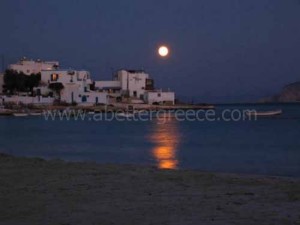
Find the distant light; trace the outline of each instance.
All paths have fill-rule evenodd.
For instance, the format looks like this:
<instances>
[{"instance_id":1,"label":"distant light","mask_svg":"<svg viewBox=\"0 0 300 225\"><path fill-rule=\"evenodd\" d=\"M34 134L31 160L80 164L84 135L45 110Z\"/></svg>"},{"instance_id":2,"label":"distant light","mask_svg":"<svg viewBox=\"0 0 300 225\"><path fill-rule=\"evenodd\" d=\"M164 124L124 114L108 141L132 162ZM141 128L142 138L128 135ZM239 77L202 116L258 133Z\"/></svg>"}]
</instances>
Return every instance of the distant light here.
<instances>
[{"instance_id":1,"label":"distant light","mask_svg":"<svg viewBox=\"0 0 300 225\"><path fill-rule=\"evenodd\" d=\"M160 46L158 50L158 54L163 57L166 57L169 53L169 49L165 46Z\"/></svg>"}]
</instances>

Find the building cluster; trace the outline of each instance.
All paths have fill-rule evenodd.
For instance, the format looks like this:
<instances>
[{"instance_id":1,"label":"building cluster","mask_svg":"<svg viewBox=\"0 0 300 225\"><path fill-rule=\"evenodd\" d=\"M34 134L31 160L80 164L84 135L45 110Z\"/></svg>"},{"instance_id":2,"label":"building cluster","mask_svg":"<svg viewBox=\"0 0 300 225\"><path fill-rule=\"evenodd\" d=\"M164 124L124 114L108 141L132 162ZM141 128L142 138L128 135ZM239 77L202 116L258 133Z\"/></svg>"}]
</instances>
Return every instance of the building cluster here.
<instances>
[{"instance_id":1,"label":"building cluster","mask_svg":"<svg viewBox=\"0 0 300 225\"><path fill-rule=\"evenodd\" d=\"M12 95L3 93L5 85L4 78L4 74L0 75L0 90L2 102L12 102L28 104L53 104L54 101L58 101L73 104L86 105L109 104L119 103L142 104L154 104L173 105L175 102L175 93L170 91L163 91L154 87L154 82L146 72L142 70L120 70L115 73L113 80L99 81L93 81L89 72L84 70L60 69L58 61L52 61L30 60L24 58L15 64L11 64L8 69L27 75L40 73L41 77L40 84L34 88L32 93L20 93Z\"/></svg>"}]
</instances>

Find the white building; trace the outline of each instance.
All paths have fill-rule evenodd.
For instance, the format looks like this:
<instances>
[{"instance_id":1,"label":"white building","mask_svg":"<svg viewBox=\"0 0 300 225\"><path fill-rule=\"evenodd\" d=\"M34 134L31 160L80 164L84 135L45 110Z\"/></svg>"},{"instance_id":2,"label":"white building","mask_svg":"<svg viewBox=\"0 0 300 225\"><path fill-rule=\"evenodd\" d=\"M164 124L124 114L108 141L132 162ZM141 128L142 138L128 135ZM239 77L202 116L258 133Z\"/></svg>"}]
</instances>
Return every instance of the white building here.
<instances>
[{"instance_id":1,"label":"white building","mask_svg":"<svg viewBox=\"0 0 300 225\"><path fill-rule=\"evenodd\" d=\"M149 81L149 74L148 74L141 70L122 70L117 72L117 77L118 79L121 83L121 89L123 94L125 95L129 95L130 97L134 97L142 99L144 98L144 94L146 90L146 83L148 79Z\"/></svg>"},{"instance_id":2,"label":"white building","mask_svg":"<svg viewBox=\"0 0 300 225\"><path fill-rule=\"evenodd\" d=\"M14 70L18 72L22 72L27 75L39 73L44 70L53 70L58 68L59 66L59 62L55 61L49 61L33 60L29 60L25 58L24 58L15 64L13 64L9 65L9 69L10 69Z\"/></svg>"},{"instance_id":3,"label":"white building","mask_svg":"<svg viewBox=\"0 0 300 225\"><path fill-rule=\"evenodd\" d=\"M119 93L120 97L122 95L124 96L142 99L144 98L144 94L147 88L147 81L151 79L149 79L149 74L148 74L141 70L119 70L116 75L115 80L109 81L96 81L95 84L95 88L99 90L100 91L111 93Z\"/></svg>"},{"instance_id":4,"label":"white building","mask_svg":"<svg viewBox=\"0 0 300 225\"><path fill-rule=\"evenodd\" d=\"M175 94L174 92L166 91L168 92L160 91L147 91L146 93L145 91L144 99L148 104L152 104L154 103L161 104L174 105L175 103Z\"/></svg>"},{"instance_id":5,"label":"white building","mask_svg":"<svg viewBox=\"0 0 300 225\"><path fill-rule=\"evenodd\" d=\"M121 96L130 97L132 102L144 102L150 104L156 103L163 104L174 104L175 100L175 93L170 91L165 92L161 90L154 90L154 81L150 78L149 74L146 73L142 70L121 70L117 72L115 80L111 81L95 81L95 87L99 90L104 92L113 93L117 93Z\"/></svg>"},{"instance_id":6,"label":"white building","mask_svg":"<svg viewBox=\"0 0 300 225\"><path fill-rule=\"evenodd\" d=\"M41 71L41 84L44 85L48 85L51 83L61 83L63 84L74 83L79 85L80 92L83 92L90 89L90 85L93 83L90 77L90 75L88 71L84 71L66 70L45 70Z\"/></svg>"},{"instance_id":7,"label":"white building","mask_svg":"<svg viewBox=\"0 0 300 225\"><path fill-rule=\"evenodd\" d=\"M104 92L97 92L89 90L84 91L82 92L80 86L79 88L79 84L73 83L67 83L62 85L64 85L63 91L62 89L61 94L61 100L66 102L69 103L73 103L75 102L80 105L87 105L104 104L108 104L108 94Z\"/></svg>"},{"instance_id":8,"label":"white building","mask_svg":"<svg viewBox=\"0 0 300 225\"><path fill-rule=\"evenodd\" d=\"M107 93L101 92L92 91L91 86L93 83L91 79L88 71L63 70L49 70L41 72L41 88L36 88L36 91L42 94L42 95L46 95L54 91L49 88L49 85L55 83L60 83L64 86L60 93L60 99L65 102L70 103L87 104L85 105L92 104L97 104L101 103L106 104L107 102Z\"/></svg>"}]
</instances>

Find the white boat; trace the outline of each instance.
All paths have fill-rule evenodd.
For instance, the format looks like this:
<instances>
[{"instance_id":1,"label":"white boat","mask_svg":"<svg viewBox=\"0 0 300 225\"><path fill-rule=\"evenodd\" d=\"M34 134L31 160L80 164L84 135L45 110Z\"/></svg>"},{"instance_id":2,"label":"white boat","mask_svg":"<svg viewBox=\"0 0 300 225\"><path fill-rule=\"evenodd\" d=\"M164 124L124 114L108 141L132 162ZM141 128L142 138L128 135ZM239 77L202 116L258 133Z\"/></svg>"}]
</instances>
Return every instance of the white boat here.
<instances>
[{"instance_id":1,"label":"white boat","mask_svg":"<svg viewBox=\"0 0 300 225\"><path fill-rule=\"evenodd\" d=\"M13 116L18 117L25 117L29 115L28 113L13 113Z\"/></svg>"},{"instance_id":2,"label":"white boat","mask_svg":"<svg viewBox=\"0 0 300 225\"><path fill-rule=\"evenodd\" d=\"M250 111L245 113L249 116L256 116L265 117L274 116L282 114L282 110L276 110L272 111Z\"/></svg>"},{"instance_id":3,"label":"white boat","mask_svg":"<svg viewBox=\"0 0 300 225\"><path fill-rule=\"evenodd\" d=\"M29 115L32 116L41 116L43 114L39 112L30 112Z\"/></svg>"}]
</instances>

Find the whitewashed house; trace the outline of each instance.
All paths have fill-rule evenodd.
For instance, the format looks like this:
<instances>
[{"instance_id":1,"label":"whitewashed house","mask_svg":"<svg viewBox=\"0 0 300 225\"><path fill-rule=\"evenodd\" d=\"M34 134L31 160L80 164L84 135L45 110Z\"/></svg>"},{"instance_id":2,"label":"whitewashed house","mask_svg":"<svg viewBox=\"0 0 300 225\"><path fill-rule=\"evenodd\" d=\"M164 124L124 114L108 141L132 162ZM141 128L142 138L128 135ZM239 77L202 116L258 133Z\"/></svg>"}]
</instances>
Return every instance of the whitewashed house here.
<instances>
[{"instance_id":1,"label":"whitewashed house","mask_svg":"<svg viewBox=\"0 0 300 225\"><path fill-rule=\"evenodd\" d=\"M152 104L154 103L161 104L174 105L175 103L175 93L170 91L164 91L158 90L156 91L149 91L145 92L144 99L148 104Z\"/></svg>"},{"instance_id":2,"label":"whitewashed house","mask_svg":"<svg viewBox=\"0 0 300 225\"><path fill-rule=\"evenodd\" d=\"M36 91L41 93L42 95L46 95L51 92L55 94L54 91L49 88L49 85L55 83L60 83L64 86L60 93L60 100L64 101L68 103L75 103L83 105L87 105L98 104L103 103L103 104L107 103L107 93L103 92L97 92L91 90L91 86L93 82L90 77L89 71L64 70L48 70L41 72L41 86L44 87L39 90L37 87Z\"/></svg>"},{"instance_id":3,"label":"whitewashed house","mask_svg":"<svg viewBox=\"0 0 300 225\"><path fill-rule=\"evenodd\" d=\"M14 70L18 72L22 72L27 75L40 73L41 71L46 70L53 70L58 68L59 66L59 62L55 61L49 61L33 60L29 60L25 58L23 58L18 62L14 64L9 65L8 69L10 69Z\"/></svg>"},{"instance_id":4,"label":"whitewashed house","mask_svg":"<svg viewBox=\"0 0 300 225\"><path fill-rule=\"evenodd\" d=\"M121 83L122 94L127 95L131 97L135 97L138 98L143 99L145 91L146 91L146 83L149 78L149 74L148 74L141 70L121 70L117 72L117 77L118 79Z\"/></svg>"},{"instance_id":5,"label":"whitewashed house","mask_svg":"<svg viewBox=\"0 0 300 225\"><path fill-rule=\"evenodd\" d=\"M80 92L84 92L85 90L89 89L91 84L93 83L90 77L90 75L88 71L83 71L85 70L80 71L72 70L71 69L67 70L63 70L59 69L61 70L45 70L41 72L41 84L44 85L48 85L51 83L61 83L63 84L74 83L79 85Z\"/></svg>"},{"instance_id":6,"label":"whitewashed house","mask_svg":"<svg viewBox=\"0 0 300 225\"><path fill-rule=\"evenodd\" d=\"M175 104L175 93L170 91L165 92L161 90L154 90L154 81L150 78L149 74L146 73L142 70L120 70L116 73L115 80L111 81L95 81L95 87L100 91L107 92L111 94L113 93L119 96L130 97L132 102L154 104L152 103L169 104Z\"/></svg>"}]
</instances>

